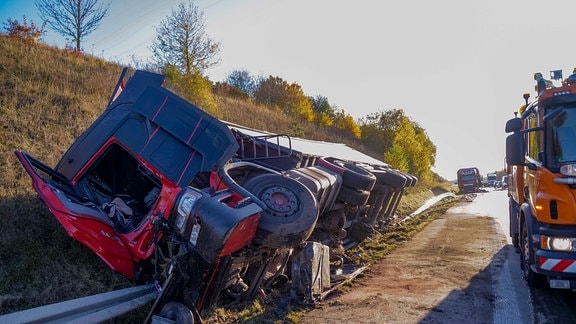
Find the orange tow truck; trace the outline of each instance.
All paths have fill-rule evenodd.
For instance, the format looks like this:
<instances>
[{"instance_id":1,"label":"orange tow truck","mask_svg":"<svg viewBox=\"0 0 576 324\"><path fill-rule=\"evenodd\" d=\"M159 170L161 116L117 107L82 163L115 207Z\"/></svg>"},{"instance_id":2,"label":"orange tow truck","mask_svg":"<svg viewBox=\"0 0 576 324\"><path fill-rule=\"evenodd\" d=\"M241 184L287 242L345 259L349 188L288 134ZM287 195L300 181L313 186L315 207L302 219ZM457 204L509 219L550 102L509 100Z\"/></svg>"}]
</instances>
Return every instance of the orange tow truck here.
<instances>
[{"instance_id":1,"label":"orange tow truck","mask_svg":"<svg viewBox=\"0 0 576 324\"><path fill-rule=\"evenodd\" d=\"M563 80L561 70L551 71L551 81L544 79L540 73L535 74L537 97L530 102L530 94L524 94L525 105L516 113L516 117L507 121L505 131L509 134L506 139L506 163L509 184L508 188L510 225L510 235L514 245L520 253L523 275L528 285L561 289L576 289L576 68L571 76Z\"/></svg>"}]
</instances>

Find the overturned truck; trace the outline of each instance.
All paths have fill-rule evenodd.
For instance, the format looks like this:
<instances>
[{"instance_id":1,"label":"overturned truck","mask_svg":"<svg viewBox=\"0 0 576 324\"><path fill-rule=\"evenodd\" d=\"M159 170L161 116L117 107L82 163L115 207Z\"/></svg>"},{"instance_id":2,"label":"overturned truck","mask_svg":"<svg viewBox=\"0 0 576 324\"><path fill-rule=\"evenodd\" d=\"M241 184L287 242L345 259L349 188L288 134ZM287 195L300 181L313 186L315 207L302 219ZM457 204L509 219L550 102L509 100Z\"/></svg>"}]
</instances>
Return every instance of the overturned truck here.
<instances>
[{"instance_id":1,"label":"overturned truck","mask_svg":"<svg viewBox=\"0 0 576 324\"><path fill-rule=\"evenodd\" d=\"M387 164L345 159L339 156L325 156L299 150L290 137L282 134L253 134L250 130L220 121L162 87L163 76L136 70L123 86L126 69L121 76L105 111L68 149L53 169L23 151L16 149L15 154L32 179L33 186L43 202L71 236L92 250L111 268L137 283L153 283L160 291L146 321L158 316L182 322L200 321L210 308L248 300L258 294L289 285L294 296L313 304L332 285L331 276L344 266L344 251L364 240L391 220L405 188L416 184L416 177L391 168Z\"/></svg>"}]
</instances>

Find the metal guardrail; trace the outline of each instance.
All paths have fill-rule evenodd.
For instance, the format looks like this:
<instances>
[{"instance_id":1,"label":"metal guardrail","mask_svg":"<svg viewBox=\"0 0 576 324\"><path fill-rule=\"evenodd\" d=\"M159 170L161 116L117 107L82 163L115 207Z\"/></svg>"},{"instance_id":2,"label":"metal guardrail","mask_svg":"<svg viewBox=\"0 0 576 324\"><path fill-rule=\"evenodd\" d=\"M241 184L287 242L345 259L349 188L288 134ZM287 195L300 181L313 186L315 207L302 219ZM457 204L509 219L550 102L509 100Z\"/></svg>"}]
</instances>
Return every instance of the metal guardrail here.
<instances>
[{"instance_id":1,"label":"metal guardrail","mask_svg":"<svg viewBox=\"0 0 576 324\"><path fill-rule=\"evenodd\" d=\"M158 292L153 285L143 285L95 295L94 295L20 311L0 316L0 323L99 323L116 317L154 301L158 295Z\"/></svg>"}]
</instances>

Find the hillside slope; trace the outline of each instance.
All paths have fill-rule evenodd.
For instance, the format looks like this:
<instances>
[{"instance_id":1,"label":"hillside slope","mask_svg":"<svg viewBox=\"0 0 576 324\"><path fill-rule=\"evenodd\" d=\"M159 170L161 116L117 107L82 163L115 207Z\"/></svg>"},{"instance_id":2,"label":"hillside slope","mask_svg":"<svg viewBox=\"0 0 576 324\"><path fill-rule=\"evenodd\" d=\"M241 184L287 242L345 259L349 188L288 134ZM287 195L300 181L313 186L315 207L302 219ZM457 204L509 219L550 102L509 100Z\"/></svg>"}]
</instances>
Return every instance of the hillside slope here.
<instances>
[{"instance_id":1,"label":"hillside slope","mask_svg":"<svg viewBox=\"0 0 576 324\"><path fill-rule=\"evenodd\" d=\"M72 53L40 44L31 44L0 36L0 217L3 226L0 236L0 313L7 313L12 311L131 285L126 279L114 273L89 250L72 240L36 196L29 177L15 157L13 149L22 149L50 165L54 165L72 142L101 112L106 105L110 93L121 71L121 67L95 58L78 56Z\"/></svg>"}]
</instances>

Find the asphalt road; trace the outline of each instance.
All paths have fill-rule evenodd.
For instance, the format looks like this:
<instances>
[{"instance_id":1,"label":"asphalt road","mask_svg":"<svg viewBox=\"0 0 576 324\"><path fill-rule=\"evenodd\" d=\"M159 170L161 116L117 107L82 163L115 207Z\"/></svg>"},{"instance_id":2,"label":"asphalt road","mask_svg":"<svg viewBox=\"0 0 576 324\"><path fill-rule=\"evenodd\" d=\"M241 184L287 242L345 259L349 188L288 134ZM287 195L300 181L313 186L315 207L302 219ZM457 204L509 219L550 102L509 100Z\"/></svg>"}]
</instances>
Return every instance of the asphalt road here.
<instances>
[{"instance_id":1,"label":"asphalt road","mask_svg":"<svg viewBox=\"0 0 576 324\"><path fill-rule=\"evenodd\" d=\"M495 323L576 323L576 293L571 291L547 289L528 288L522 277L519 264L520 256L515 252L508 234L509 230L508 207L506 191L491 191L477 196L472 203L464 206L459 210L451 210L451 212L462 212L471 214L488 215L494 218L499 223L503 235L505 235L508 243L494 256L491 268L495 297L493 318Z\"/></svg>"}]
</instances>

